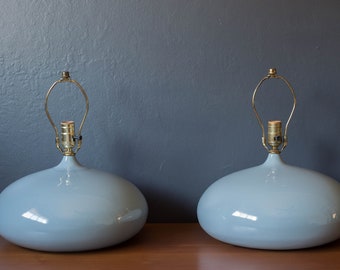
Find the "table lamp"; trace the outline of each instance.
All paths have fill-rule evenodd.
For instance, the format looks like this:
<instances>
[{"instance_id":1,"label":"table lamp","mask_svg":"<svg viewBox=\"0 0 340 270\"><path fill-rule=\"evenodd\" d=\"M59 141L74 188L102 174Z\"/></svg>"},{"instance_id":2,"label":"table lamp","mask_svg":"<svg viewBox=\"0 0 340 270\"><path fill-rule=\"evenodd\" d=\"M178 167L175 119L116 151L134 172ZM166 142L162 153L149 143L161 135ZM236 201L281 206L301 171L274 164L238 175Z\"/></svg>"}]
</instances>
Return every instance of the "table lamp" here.
<instances>
[{"instance_id":1,"label":"table lamp","mask_svg":"<svg viewBox=\"0 0 340 270\"><path fill-rule=\"evenodd\" d=\"M288 125L295 109L296 101L294 90L288 81L277 73L276 69L270 69L268 73L258 84L254 91L252 99L252 106L262 131L262 144L268 152L268 156L265 162L261 165L239 171L226 176L211 184L202 195L197 206L197 217L202 228L211 236L223 242L239 246L259 249L284 250L307 248L324 244L338 239L340 235L340 184L335 180L317 172L286 164L279 155L288 144L287 133ZM269 121L267 138L262 121L257 112L255 105L256 94L264 81L278 79L283 81L290 90L293 97L293 107L285 126L284 133L282 137L281 121Z\"/></svg>"},{"instance_id":2,"label":"table lamp","mask_svg":"<svg viewBox=\"0 0 340 270\"><path fill-rule=\"evenodd\" d=\"M56 146L63 155L61 162L57 166L28 175L14 182L4 189L0 195L0 235L9 241L20 246L37 250L55 252L71 252L98 249L118 244L132 237L141 230L146 221L148 208L145 198L136 186L124 179L114 175L97 170L84 167L77 160L75 156L81 146L82 138L81 131L88 112L89 105L86 93L82 86L76 81L70 78L69 72L62 72L62 78L53 83L47 93L45 101L45 110L48 118L56 134ZM86 110L77 133L75 133L75 123L71 121L62 121L60 134L48 111L48 99L51 92L58 83L72 83L78 87L85 99L86 105Z\"/></svg>"}]
</instances>

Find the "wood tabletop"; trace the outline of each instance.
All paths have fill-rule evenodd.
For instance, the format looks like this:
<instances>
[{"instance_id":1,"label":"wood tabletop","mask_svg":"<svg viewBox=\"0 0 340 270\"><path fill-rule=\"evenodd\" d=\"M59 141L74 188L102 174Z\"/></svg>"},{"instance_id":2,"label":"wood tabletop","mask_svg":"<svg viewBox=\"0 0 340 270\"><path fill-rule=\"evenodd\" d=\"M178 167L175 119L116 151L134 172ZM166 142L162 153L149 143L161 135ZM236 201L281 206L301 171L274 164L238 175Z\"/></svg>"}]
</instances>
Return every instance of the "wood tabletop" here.
<instances>
[{"instance_id":1,"label":"wood tabletop","mask_svg":"<svg viewBox=\"0 0 340 270\"><path fill-rule=\"evenodd\" d=\"M78 253L51 253L35 251L16 246L0 238L0 270L15 269L35 270L46 269L117 269L121 270L140 269L156 270L177 269L189 270L194 269L204 270L225 269L239 269L243 270L252 269L291 270L320 269L324 270L331 269L340 269L340 240L320 247L291 251L267 251L237 247L220 242L212 238L203 231L197 223L151 223L145 225L141 232L131 240L114 247L94 251Z\"/></svg>"}]
</instances>

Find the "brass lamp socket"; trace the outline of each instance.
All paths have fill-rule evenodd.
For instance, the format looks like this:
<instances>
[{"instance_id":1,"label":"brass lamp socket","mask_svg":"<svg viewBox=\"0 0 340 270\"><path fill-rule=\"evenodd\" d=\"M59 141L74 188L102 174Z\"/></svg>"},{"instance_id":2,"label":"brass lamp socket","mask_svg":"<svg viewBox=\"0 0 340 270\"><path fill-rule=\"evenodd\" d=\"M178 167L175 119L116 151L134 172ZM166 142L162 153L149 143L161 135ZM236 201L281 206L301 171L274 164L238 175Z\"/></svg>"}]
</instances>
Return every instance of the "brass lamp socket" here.
<instances>
[{"instance_id":1,"label":"brass lamp socket","mask_svg":"<svg viewBox=\"0 0 340 270\"><path fill-rule=\"evenodd\" d=\"M271 120L273 121L268 121L268 145L271 146L270 153L280 153L279 147L282 143L283 142L282 135L282 126L281 121L277 120Z\"/></svg>"},{"instance_id":2,"label":"brass lamp socket","mask_svg":"<svg viewBox=\"0 0 340 270\"><path fill-rule=\"evenodd\" d=\"M75 145L76 140L75 137L75 126L74 121L64 121L62 122L61 123L61 145L63 149L63 154L67 156L72 156L75 154L73 150L73 148Z\"/></svg>"}]
</instances>

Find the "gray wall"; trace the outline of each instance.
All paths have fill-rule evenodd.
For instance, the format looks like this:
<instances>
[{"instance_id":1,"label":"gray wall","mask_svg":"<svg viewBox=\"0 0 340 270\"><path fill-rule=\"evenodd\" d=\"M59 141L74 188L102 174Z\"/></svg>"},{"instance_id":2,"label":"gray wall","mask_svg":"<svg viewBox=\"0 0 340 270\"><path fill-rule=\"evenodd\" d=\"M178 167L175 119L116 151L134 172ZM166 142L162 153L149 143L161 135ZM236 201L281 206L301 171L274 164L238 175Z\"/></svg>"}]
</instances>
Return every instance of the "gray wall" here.
<instances>
[{"instance_id":1,"label":"gray wall","mask_svg":"<svg viewBox=\"0 0 340 270\"><path fill-rule=\"evenodd\" d=\"M44 97L51 84L59 78L61 70L69 70L72 77L80 82L87 91L90 101L90 112L83 130L84 144L77 156L82 165L119 174L136 184L146 196L150 207L150 221L194 221L196 217L196 205L202 193L212 182L225 175L263 162L267 154L261 145L261 133L251 108L251 95L256 85L270 67L276 67L279 73L287 78L295 88L298 101L298 106L289 131L290 142L282 156L287 163L319 171L340 180L339 116L340 100L340 1L302 0L293 1L227 0L108 1L54 0L0 0L0 106L1 110L0 149L0 190L22 176L56 165L62 157L54 147L54 133L44 113ZM265 119L272 117L286 119L291 107L289 92L278 80L264 86L257 105ZM50 97L51 112L57 123L68 115L79 123L79 118L84 107L82 99L67 86Z\"/></svg>"}]
</instances>

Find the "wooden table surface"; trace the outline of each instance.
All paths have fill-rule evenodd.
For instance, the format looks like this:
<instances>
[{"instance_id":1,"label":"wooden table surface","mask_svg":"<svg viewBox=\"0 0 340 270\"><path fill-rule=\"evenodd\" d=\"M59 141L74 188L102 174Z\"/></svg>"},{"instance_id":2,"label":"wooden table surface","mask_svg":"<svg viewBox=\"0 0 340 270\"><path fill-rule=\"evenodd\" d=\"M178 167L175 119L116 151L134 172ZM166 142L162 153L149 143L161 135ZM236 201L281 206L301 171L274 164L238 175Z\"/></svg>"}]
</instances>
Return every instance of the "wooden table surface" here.
<instances>
[{"instance_id":1,"label":"wooden table surface","mask_svg":"<svg viewBox=\"0 0 340 270\"><path fill-rule=\"evenodd\" d=\"M22 269L28 270L53 269L117 269L121 270L132 269L164 270L169 269L183 269L187 270L196 269L207 269L211 270L228 269L246 270L251 269L292 270L319 269L323 270L330 269L340 269L340 240L324 246L309 249L290 251L270 251L250 249L232 246L213 239L204 232L197 223L164 223L154 224L146 224L140 233L132 239L117 246L100 250L78 253L50 253L34 251L16 246L0 238L0 270L9 269L13 270Z\"/></svg>"}]
</instances>

